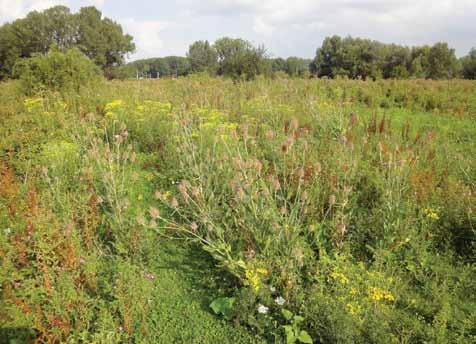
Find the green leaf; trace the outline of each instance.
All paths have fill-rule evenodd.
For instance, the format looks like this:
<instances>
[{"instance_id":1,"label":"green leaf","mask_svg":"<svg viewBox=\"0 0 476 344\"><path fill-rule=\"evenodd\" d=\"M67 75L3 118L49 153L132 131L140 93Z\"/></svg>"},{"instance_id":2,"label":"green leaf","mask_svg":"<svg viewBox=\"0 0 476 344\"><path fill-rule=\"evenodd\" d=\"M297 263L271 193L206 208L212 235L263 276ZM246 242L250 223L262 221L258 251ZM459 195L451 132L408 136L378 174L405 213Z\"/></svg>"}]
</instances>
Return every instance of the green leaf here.
<instances>
[{"instance_id":1,"label":"green leaf","mask_svg":"<svg viewBox=\"0 0 476 344\"><path fill-rule=\"evenodd\" d=\"M284 327L286 338L286 343L289 344L293 344L296 342L296 338L293 327L289 325L282 326Z\"/></svg>"},{"instance_id":2,"label":"green leaf","mask_svg":"<svg viewBox=\"0 0 476 344\"><path fill-rule=\"evenodd\" d=\"M301 343L312 344L313 342L312 338L310 336L306 331L302 330L299 335L298 339Z\"/></svg>"},{"instance_id":3,"label":"green leaf","mask_svg":"<svg viewBox=\"0 0 476 344\"><path fill-rule=\"evenodd\" d=\"M214 300L210 305L211 309L213 310L215 314L219 315L223 315L226 319L230 319L232 314L233 306L235 299L226 297L222 297Z\"/></svg>"},{"instance_id":4,"label":"green leaf","mask_svg":"<svg viewBox=\"0 0 476 344\"><path fill-rule=\"evenodd\" d=\"M295 317L294 315L294 323L297 324L302 323L300 322L304 321L304 318L301 316L296 315Z\"/></svg>"},{"instance_id":5,"label":"green leaf","mask_svg":"<svg viewBox=\"0 0 476 344\"><path fill-rule=\"evenodd\" d=\"M282 314L287 321L291 320L291 319L293 315L294 314L290 311L286 309L282 309Z\"/></svg>"}]
</instances>

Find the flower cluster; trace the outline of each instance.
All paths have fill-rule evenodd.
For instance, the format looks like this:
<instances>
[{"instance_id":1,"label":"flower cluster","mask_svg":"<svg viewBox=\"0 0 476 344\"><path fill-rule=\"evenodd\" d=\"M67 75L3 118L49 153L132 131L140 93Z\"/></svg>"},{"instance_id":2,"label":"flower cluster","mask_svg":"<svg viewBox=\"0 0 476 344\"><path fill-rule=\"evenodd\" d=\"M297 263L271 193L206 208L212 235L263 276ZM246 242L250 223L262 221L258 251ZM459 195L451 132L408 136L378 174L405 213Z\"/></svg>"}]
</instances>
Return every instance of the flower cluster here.
<instances>
[{"instance_id":1,"label":"flower cluster","mask_svg":"<svg viewBox=\"0 0 476 344\"><path fill-rule=\"evenodd\" d=\"M38 107L42 106L43 104L43 99L39 97L35 97L37 98L26 98L23 103L25 108L28 112L30 112Z\"/></svg>"},{"instance_id":2,"label":"flower cluster","mask_svg":"<svg viewBox=\"0 0 476 344\"><path fill-rule=\"evenodd\" d=\"M341 283L342 284L348 284L349 280L348 279L343 273L337 272L332 272L331 275L332 278L337 281Z\"/></svg>"},{"instance_id":3,"label":"flower cluster","mask_svg":"<svg viewBox=\"0 0 476 344\"><path fill-rule=\"evenodd\" d=\"M439 216L436 210L435 210L431 208L425 208L423 212L427 218L435 221L439 220Z\"/></svg>"},{"instance_id":4,"label":"flower cluster","mask_svg":"<svg viewBox=\"0 0 476 344\"><path fill-rule=\"evenodd\" d=\"M120 109L124 104L123 100L119 99L118 99L110 102L105 105L104 109L106 112L106 116L112 116L116 110Z\"/></svg>"},{"instance_id":5,"label":"flower cluster","mask_svg":"<svg viewBox=\"0 0 476 344\"><path fill-rule=\"evenodd\" d=\"M386 301L393 302L395 299L393 295L389 292L381 289L377 287L371 287L368 292L368 295L371 300L376 301Z\"/></svg>"},{"instance_id":6,"label":"flower cluster","mask_svg":"<svg viewBox=\"0 0 476 344\"><path fill-rule=\"evenodd\" d=\"M268 270L267 270L263 268L259 268L255 269L246 269L245 273L245 277L246 279L245 284L251 286L254 291L258 291L261 289L262 285L262 278L268 274Z\"/></svg>"}]
</instances>

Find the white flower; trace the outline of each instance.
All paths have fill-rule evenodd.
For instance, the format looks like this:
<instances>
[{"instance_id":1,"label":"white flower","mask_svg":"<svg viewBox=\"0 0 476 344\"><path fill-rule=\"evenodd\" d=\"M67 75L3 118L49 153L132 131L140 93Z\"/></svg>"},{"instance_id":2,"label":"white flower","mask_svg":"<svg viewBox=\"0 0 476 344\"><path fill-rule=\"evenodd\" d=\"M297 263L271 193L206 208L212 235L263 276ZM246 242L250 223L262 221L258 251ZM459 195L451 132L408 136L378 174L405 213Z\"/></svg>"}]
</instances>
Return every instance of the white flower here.
<instances>
[{"instance_id":1,"label":"white flower","mask_svg":"<svg viewBox=\"0 0 476 344\"><path fill-rule=\"evenodd\" d=\"M258 313L263 314L267 314L269 310L269 308L265 306L260 304L258 307Z\"/></svg>"},{"instance_id":2,"label":"white flower","mask_svg":"<svg viewBox=\"0 0 476 344\"><path fill-rule=\"evenodd\" d=\"M270 290L273 294L276 290L277 289L273 286L270 286Z\"/></svg>"},{"instance_id":3,"label":"white flower","mask_svg":"<svg viewBox=\"0 0 476 344\"><path fill-rule=\"evenodd\" d=\"M279 296L275 299L276 304L278 304L280 306L284 305L285 301L285 299L283 297Z\"/></svg>"}]
</instances>

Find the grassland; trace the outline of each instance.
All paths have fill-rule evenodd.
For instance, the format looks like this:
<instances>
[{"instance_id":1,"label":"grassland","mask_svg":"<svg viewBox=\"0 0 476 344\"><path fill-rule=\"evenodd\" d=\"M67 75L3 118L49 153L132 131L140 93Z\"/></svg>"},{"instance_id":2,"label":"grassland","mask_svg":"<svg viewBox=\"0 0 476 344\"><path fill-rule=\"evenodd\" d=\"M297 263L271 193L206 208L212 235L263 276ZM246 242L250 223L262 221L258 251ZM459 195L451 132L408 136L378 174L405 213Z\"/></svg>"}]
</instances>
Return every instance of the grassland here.
<instances>
[{"instance_id":1,"label":"grassland","mask_svg":"<svg viewBox=\"0 0 476 344\"><path fill-rule=\"evenodd\" d=\"M6 338L7 329L32 329L41 342L150 343L306 343L312 338L313 343L468 343L476 340L476 253L476 83L471 81L377 81L266 79L237 83L225 79L193 76L176 80L111 81L75 94L46 93L28 98L20 95L15 82L0 83L0 329Z\"/></svg>"}]
</instances>

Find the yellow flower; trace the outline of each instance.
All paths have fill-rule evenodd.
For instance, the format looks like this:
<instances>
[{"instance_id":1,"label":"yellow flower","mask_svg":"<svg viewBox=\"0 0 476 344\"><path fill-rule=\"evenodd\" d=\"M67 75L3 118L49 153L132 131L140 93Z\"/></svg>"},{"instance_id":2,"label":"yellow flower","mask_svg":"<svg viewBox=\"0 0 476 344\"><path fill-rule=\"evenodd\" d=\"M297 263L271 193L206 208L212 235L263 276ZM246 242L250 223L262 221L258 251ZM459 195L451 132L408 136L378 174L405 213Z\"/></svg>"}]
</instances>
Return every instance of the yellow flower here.
<instances>
[{"instance_id":1,"label":"yellow flower","mask_svg":"<svg viewBox=\"0 0 476 344\"><path fill-rule=\"evenodd\" d=\"M267 275L268 274L268 270L264 268L257 268L256 271L259 274Z\"/></svg>"},{"instance_id":2,"label":"yellow flower","mask_svg":"<svg viewBox=\"0 0 476 344\"><path fill-rule=\"evenodd\" d=\"M395 299L393 295L389 292L383 290L377 287L371 287L369 290L369 298L374 301L386 301L393 302Z\"/></svg>"},{"instance_id":3,"label":"yellow flower","mask_svg":"<svg viewBox=\"0 0 476 344\"><path fill-rule=\"evenodd\" d=\"M258 268L256 269L246 269L245 274L246 282L244 283L250 286L251 286L254 291L259 291L257 290L261 289L262 284L261 275L266 275L268 274L268 270L264 268Z\"/></svg>"},{"instance_id":4,"label":"yellow flower","mask_svg":"<svg viewBox=\"0 0 476 344\"><path fill-rule=\"evenodd\" d=\"M361 306L357 304L347 303L349 304L346 304L347 311L352 315L356 315L356 314L360 313L361 309Z\"/></svg>"},{"instance_id":5,"label":"yellow flower","mask_svg":"<svg viewBox=\"0 0 476 344\"><path fill-rule=\"evenodd\" d=\"M426 208L425 210L424 208L424 213L426 216L428 218L435 221L439 220L439 216L436 210L435 210L431 208Z\"/></svg>"},{"instance_id":6,"label":"yellow flower","mask_svg":"<svg viewBox=\"0 0 476 344\"><path fill-rule=\"evenodd\" d=\"M31 111L38 106L42 106L43 104L43 99L39 97L35 98L28 98L24 100L24 105L27 110L27 111Z\"/></svg>"},{"instance_id":7,"label":"yellow flower","mask_svg":"<svg viewBox=\"0 0 476 344\"><path fill-rule=\"evenodd\" d=\"M331 276L334 280L338 281L342 284L348 284L349 281L347 277L343 274L339 272L333 272L332 271Z\"/></svg>"},{"instance_id":8,"label":"yellow flower","mask_svg":"<svg viewBox=\"0 0 476 344\"><path fill-rule=\"evenodd\" d=\"M117 109L123 106L124 104L124 102L120 99L116 100L113 100L113 101L106 104L104 109L107 113Z\"/></svg>"}]
</instances>

